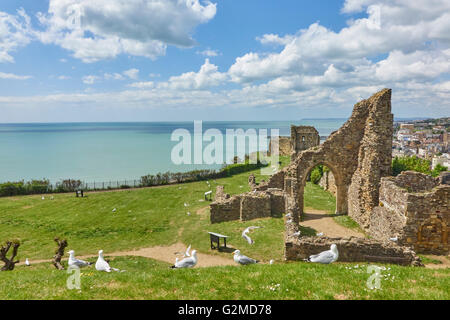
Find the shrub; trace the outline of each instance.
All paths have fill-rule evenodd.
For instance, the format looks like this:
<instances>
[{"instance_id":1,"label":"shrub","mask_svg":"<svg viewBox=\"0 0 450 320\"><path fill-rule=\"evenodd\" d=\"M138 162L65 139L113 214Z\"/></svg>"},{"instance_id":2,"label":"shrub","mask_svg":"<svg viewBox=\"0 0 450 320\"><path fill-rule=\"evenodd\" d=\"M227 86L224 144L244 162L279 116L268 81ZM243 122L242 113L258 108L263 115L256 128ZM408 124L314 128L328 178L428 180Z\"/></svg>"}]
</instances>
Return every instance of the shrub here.
<instances>
[{"instance_id":1,"label":"shrub","mask_svg":"<svg viewBox=\"0 0 450 320\"><path fill-rule=\"evenodd\" d=\"M419 158L416 156L411 157L395 157L392 161L392 176L396 176L402 172L407 170L419 172L430 175L431 173L431 161Z\"/></svg>"}]
</instances>

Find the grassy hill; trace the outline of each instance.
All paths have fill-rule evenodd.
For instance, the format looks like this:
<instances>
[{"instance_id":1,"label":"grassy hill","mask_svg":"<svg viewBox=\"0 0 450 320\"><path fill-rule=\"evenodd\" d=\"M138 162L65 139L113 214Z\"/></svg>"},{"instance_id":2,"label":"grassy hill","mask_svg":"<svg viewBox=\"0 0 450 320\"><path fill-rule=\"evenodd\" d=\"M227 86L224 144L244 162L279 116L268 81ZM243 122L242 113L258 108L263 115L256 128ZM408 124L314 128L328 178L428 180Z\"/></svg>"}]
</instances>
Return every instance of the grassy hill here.
<instances>
[{"instance_id":1,"label":"grassy hill","mask_svg":"<svg viewBox=\"0 0 450 320\"><path fill-rule=\"evenodd\" d=\"M85 198L76 198L74 194L55 194L53 201L48 194L43 201L40 196L29 196L5 198L0 199L0 241L20 239L19 259L51 259L55 249L54 237L58 236L68 240L70 249L76 250L77 255L96 254L99 249L103 249L106 256L112 252L155 246L165 246L180 242L187 244L201 252L233 258L229 254L210 250L208 230L230 235L229 244L254 258L264 261L274 259L278 262L274 265L238 266L196 268L189 270L170 270L167 263L139 257L114 257L111 265L128 271L122 273L99 273L92 267L82 270L82 292L67 290L66 285L68 274L64 271L58 271L47 263L35 264L30 267L19 266L12 272L0 272L0 299L239 299L366 299L379 298L388 299L431 298L448 299L450 290L449 269L432 270L407 267L388 266L392 270L386 271L381 290L371 291L366 288L365 282L369 276L364 268L355 268L356 264L315 265L304 263L282 263L284 226L282 218L269 218L243 222L237 221L210 225L209 220L209 201L204 201L204 191L215 190L217 185L224 185L226 192L233 194L241 193L249 190L247 182L249 172L210 182L210 188L205 181L186 184L131 190L91 193ZM332 196L315 185L307 183L305 195L305 205L334 213L335 200ZM250 247L241 236L242 230L251 224L265 227L251 234L256 243ZM314 230L304 228L303 234L313 234ZM256 169L255 174L258 181L263 178Z\"/></svg>"}]
</instances>

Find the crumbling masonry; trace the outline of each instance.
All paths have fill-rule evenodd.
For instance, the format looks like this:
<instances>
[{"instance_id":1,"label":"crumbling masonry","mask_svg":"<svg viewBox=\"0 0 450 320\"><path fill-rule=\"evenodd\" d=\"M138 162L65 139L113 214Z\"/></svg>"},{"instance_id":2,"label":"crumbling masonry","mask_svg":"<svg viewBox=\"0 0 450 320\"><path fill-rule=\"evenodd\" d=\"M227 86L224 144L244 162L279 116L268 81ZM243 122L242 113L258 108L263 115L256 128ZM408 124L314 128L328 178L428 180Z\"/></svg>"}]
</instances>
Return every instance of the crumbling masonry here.
<instances>
[{"instance_id":1,"label":"crumbling masonry","mask_svg":"<svg viewBox=\"0 0 450 320\"><path fill-rule=\"evenodd\" d=\"M252 183L252 192L218 200L211 204L211 223L239 219L243 220L289 213L292 218L287 221L297 227L293 228L286 228L285 243L285 259L296 259L302 255L296 254L302 250L300 239L292 237L291 231L296 229L303 216L303 196L306 180L311 170L316 166L322 164L329 168L334 179L336 198L336 214L348 214L368 232L383 234L375 238L385 241L394 228L403 237L400 243L418 249L422 248L413 244L434 237L428 235L431 229L446 230L439 241L447 241L446 245L438 246L436 252L443 252L439 249L448 250L448 220L441 218L448 215L448 189L438 191L439 197L447 195L447 204L439 205L438 214L425 218L416 218L417 223L428 223L421 232L426 235L413 237L408 230L413 233L415 229L408 224L403 223L403 234L400 225L381 222L388 214L379 208L380 200L380 185L383 177L389 177L391 173L393 118L391 111L391 89L384 89L366 100L361 101L355 105L351 116L340 129L332 133L324 143L300 152L293 157L290 165L272 176L267 182L258 185ZM379 262L394 256L388 253L396 251L395 258L390 260L394 264L401 260L402 252L409 255L409 249L393 244L388 245L401 247L391 251L381 241L378 245L366 244L378 249ZM367 239L356 242L356 246L363 245ZM341 245L343 250L354 250L347 246ZM418 261L413 256L407 261ZM436 219L444 222L439 224ZM353 255L344 253L347 257Z\"/></svg>"}]
</instances>

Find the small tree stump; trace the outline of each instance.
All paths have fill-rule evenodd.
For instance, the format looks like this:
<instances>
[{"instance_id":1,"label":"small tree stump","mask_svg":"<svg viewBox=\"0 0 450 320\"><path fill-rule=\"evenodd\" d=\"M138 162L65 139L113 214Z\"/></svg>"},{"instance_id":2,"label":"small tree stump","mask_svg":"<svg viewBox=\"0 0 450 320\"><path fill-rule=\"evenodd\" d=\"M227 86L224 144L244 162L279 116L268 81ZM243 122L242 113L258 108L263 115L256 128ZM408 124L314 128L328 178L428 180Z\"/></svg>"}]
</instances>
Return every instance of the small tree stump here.
<instances>
[{"instance_id":1,"label":"small tree stump","mask_svg":"<svg viewBox=\"0 0 450 320\"><path fill-rule=\"evenodd\" d=\"M14 268L16 263L19 263L19 260L15 261L14 260L17 255L18 249L20 245L20 242L16 241L15 242L7 241L6 243L6 247L2 245L1 249L0 250L0 260L4 262L5 264L1 269L1 271L12 271ZM7 254L12 245L13 249L12 255L10 259L7 258Z\"/></svg>"},{"instance_id":2,"label":"small tree stump","mask_svg":"<svg viewBox=\"0 0 450 320\"><path fill-rule=\"evenodd\" d=\"M53 259L53 265L59 270L63 270L65 269L64 266L61 262L61 260L64 255L64 251L67 246L68 245L67 240L60 240L59 238L55 238L54 240L58 245L58 247L56 251L55 250L55 255Z\"/></svg>"}]
</instances>

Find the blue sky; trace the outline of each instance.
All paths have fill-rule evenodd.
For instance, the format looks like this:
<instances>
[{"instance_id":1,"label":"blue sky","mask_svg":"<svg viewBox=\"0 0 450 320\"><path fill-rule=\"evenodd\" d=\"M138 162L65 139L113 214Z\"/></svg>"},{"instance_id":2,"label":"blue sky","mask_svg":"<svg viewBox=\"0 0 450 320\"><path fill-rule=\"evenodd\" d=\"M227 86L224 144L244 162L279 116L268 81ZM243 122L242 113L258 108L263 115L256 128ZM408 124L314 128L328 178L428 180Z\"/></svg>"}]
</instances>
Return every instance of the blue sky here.
<instances>
[{"instance_id":1,"label":"blue sky","mask_svg":"<svg viewBox=\"0 0 450 320\"><path fill-rule=\"evenodd\" d=\"M131 0L126 2L117 0L53 0L47 1L25 0L3 0L0 5L0 122L141 121L242 120L286 120L306 118L348 117L354 103L385 87L393 88L393 110L396 117L450 116L450 6L447 1L433 0L433 7L427 1L383 0L311 1L239 0L202 1L198 0Z\"/></svg>"}]
</instances>

